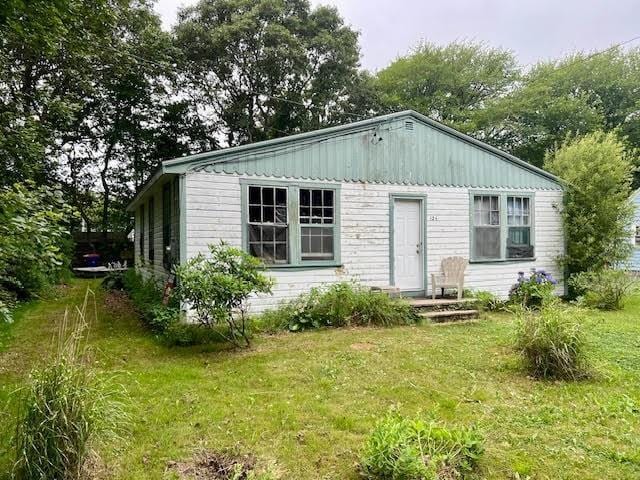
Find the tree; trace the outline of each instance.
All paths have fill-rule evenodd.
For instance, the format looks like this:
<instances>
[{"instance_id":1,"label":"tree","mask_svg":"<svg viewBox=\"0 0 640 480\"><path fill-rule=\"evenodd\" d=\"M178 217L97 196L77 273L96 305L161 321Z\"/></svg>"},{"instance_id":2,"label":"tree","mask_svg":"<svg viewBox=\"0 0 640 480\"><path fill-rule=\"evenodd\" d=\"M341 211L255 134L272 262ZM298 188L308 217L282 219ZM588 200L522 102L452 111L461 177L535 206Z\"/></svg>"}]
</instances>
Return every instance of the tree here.
<instances>
[{"instance_id":1,"label":"tree","mask_svg":"<svg viewBox=\"0 0 640 480\"><path fill-rule=\"evenodd\" d=\"M569 274L601 269L627 260L630 253L629 230L633 212L629 197L633 171L632 157L615 133L594 132L583 137L565 141L556 152L547 154L544 165L546 169L562 178L567 185L563 203L562 213L566 243L566 253L563 259Z\"/></svg>"},{"instance_id":2,"label":"tree","mask_svg":"<svg viewBox=\"0 0 640 480\"><path fill-rule=\"evenodd\" d=\"M507 93L519 75L517 64L512 53L505 50L490 48L481 43L457 42L442 46L427 43L419 44L410 55L399 58L377 74L375 83L386 110L391 111L406 109L413 109L445 124L467 132L470 127L468 123L474 111L483 108L487 101Z\"/></svg>"},{"instance_id":3,"label":"tree","mask_svg":"<svg viewBox=\"0 0 640 480\"><path fill-rule=\"evenodd\" d=\"M196 5L182 10L174 32L177 46L182 52L181 67L187 76L185 88L198 106L198 110L211 126L224 135L227 145L231 146L313 129L341 121L348 101L350 87L357 83L359 52L356 32L346 26L335 8L321 7L311 10L307 0L202 0Z\"/></svg>"},{"instance_id":4,"label":"tree","mask_svg":"<svg viewBox=\"0 0 640 480\"><path fill-rule=\"evenodd\" d=\"M558 61L540 62L524 77L520 85L507 95L499 97L488 103L487 108L475 113L473 131L491 143L537 166L541 166L547 152L563 142L567 135L581 135L599 130L608 132L617 128L632 146L640 147L640 102L636 96L640 88L640 50L625 51L615 48L598 54L577 53Z\"/></svg>"}]
</instances>

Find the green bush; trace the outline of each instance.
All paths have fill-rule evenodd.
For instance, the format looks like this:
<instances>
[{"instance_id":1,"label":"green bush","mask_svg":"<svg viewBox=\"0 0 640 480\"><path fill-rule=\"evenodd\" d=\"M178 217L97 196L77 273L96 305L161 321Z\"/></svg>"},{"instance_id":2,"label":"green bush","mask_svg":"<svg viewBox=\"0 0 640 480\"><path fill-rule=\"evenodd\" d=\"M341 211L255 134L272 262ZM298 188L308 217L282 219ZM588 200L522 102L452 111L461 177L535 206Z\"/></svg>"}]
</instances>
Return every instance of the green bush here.
<instances>
[{"instance_id":1,"label":"green bush","mask_svg":"<svg viewBox=\"0 0 640 480\"><path fill-rule=\"evenodd\" d=\"M125 290L128 294L132 302L145 324L157 333L162 333L162 329L156 328L163 323L163 319L156 321L155 316L163 313L162 310L167 308L162 304L163 296L162 291L157 280L153 277L146 278L139 272L131 268L123 274L122 282Z\"/></svg>"},{"instance_id":2,"label":"green bush","mask_svg":"<svg viewBox=\"0 0 640 480\"><path fill-rule=\"evenodd\" d=\"M61 193L45 187L37 187L32 184L15 184L10 187L0 188L0 320L10 320L11 302L7 302L7 296L12 295L20 300L32 298L60 280L69 266L72 248L72 243L67 222L73 217L73 211L62 199Z\"/></svg>"},{"instance_id":3,"label":"green bush","mask_svg":"<svg viewBox=\"0 0 640 480\"><path fill-rule=\"evenodd\" d=\"M515 347L522 357L528 370L532 376L543 378L576 379L586 375L588 364L585 352L585 335L582 327L587 322L587 317L584 311L575 307L565 307L555 304L551 304L543 307L539 312L523 309L518 312Z\"/></svg>"},{"instance_id":4,"label":"green bush","mask_svg":"<svg viewBox=\"0 0 640 480\"><path fill-rule=\"evenodd\" d=\"M599 271L584 272L572 275L570 283L576 293L579 297L583 305L589 308L594 308L602 310L619 310L623 308L625 302L637 289L638 283L630 274L622 270L608 269L603 269Z\"/></svg>"},{"instance_id":5,"label":"green bush","mask_svg":"<svg viewBox=\"0 0 640 480\"><path fill-rule=\"evenodd\" d=\"M537 309L548 303L556 300L555 292L555 288L558 282L548 273L544 269L536 270L534 267L528 277L522 272L518 272L517 282L511 288L509 294L509 302L525 307Z\"/></svg>"},{"instance_id":6,"label":"green bush","mask_svg":"<svg viewBox=\"0 0 640 480\"><path fill-rule=\"evenodd\" d=\"M416 322L417 317L410 304L402 298L393 298L385 293L372 291L368 288L353 283L343 282L320 288L315 288L293 300L285 303L277 309L265 312L258 318L257 323L263 331L274 331L287 329L291 331L299 331L309 329L326 327L367 326L375 325L379 326L404 325Z\"/></svg>"},{"instance_id":7,"label":"green bush","mask_svg":"<svg viewBox=\"0 0 640 480\"><path fill-rule=\"evenodd\" d=\"M507 309L507 302L499 298L491 292L485 291L475 291L471 293L472 298L475 300L475 304L479 310L487 312L501 311Z\"/></svg>"},{"instance_id":8,"label":"green bush","mask_svg":"<svg viewBox=\"0 0 640 480\"><path fill-rule=\"evenodd\" d=\"M83 470L91 449L102 436L115 434L125 415L115 397L121 394L121 389L113 387L100 379L87 361L84 346L88 292L83 306L72 320L66 313L62 326L56 354L46 365L32 371L30 385L18 393L20 409L14 442L16 457L14 465L14 478L21 480L61 479L68 480L84 478Z\"/></svg>"},{"instance_id":9,"label":"green bush","mask_svg":"<svg viewBox=\"0 0 640 480\"><path fill-rule=\"evenodd\" d=\"M197 321L204 327L216 328L221 325L226 326L227 333L218 328L218 333L226 336L227 340L236 346L250 345L250 338L247 314L247 299L254 294L271 292L272 280L262 272L263 266L261 261L238 248L228 246L222 243L217 246L209 245L210 256L199 255L189 260L184 264L177 267L176 272L178 286L176 293L179 300L190 305Z\"/></svg>"},{"instance_id":10,"label":"green bush","mask_svg":"<svg viewBox=\"0 0 640 480\"><path fill-rule=\"evenodd\" d=\"M421 419L409 419L390 414L378 423L366 441L360 464L361 472L365 478L373 480L443 480L468 478L473 473L484 450L482 438L478 432L472 429L449 429Z\"/></svg>"}]
</instances>

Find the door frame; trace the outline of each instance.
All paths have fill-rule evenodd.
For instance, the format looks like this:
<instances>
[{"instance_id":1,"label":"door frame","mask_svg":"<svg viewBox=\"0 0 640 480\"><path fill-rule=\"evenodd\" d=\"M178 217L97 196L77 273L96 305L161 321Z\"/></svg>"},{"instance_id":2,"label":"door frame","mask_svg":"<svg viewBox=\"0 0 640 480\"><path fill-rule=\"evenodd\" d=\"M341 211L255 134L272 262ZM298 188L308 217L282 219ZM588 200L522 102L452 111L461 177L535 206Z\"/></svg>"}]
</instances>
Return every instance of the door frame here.
<instances>
[{"instance_id":1,"label":"door frame","mask_svg":"<svg viewBox=\"0 0 640 480\"><path fill-rule=\"evenodd\" d=\"M420 237L422 241L423 273L423 285L422 289L402 290L403 294L409 296L421 296L426 295L428 288L427 257L426 215L427 213L427 194L399 193L390 193L389 198L389 273L390 285L395 287L395 224L395 217L394 213L396 200L411 200L419 202L420 210Z\"/></svg>"}]
</instances>

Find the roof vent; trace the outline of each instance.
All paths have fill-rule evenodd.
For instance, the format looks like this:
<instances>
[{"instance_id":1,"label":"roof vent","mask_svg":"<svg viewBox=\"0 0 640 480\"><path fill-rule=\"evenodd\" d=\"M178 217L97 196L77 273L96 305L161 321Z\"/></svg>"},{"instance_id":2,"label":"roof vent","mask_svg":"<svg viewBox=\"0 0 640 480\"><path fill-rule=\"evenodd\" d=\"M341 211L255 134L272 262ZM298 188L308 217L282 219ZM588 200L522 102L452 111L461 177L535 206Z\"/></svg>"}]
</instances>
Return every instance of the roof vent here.
<instances>
[{"instance_id":1,"label":"roof vent","mask_svg":"<svg viewBox=\"0 0 640 480\"><path fill-rule=\"evenodd\" d=\"M413 131L414 127L414 122L412 121L405 121L405 129L409 131Z\"/></svg>"}]
</instances>

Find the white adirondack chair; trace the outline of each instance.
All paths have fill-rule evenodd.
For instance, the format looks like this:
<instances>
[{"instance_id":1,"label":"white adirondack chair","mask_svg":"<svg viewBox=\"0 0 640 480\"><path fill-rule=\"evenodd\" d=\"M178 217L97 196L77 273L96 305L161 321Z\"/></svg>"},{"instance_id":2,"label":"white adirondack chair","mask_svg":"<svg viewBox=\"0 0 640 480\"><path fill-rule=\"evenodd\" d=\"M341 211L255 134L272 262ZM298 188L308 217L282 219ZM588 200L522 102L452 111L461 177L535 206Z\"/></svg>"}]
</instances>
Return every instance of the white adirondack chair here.
<instances>
[{"instance_id":1,"label":"white adirondack chair","mask_svg":"<svg viewBox=\"0 0 640 480\"><path fill-rule=\"evenodd\" d=\"M432 292L432 299L436 299L436 290L441 289L443 295L446 288L453 288L457 289L457 298L462 299L464 288L464 275L468 261L462 257L448 257L443 259L441 265L442 272L439 274L431 274L432 282L431 286Z\"/></svg>"}]
</instances>

